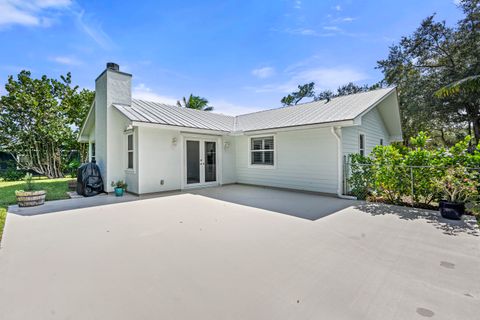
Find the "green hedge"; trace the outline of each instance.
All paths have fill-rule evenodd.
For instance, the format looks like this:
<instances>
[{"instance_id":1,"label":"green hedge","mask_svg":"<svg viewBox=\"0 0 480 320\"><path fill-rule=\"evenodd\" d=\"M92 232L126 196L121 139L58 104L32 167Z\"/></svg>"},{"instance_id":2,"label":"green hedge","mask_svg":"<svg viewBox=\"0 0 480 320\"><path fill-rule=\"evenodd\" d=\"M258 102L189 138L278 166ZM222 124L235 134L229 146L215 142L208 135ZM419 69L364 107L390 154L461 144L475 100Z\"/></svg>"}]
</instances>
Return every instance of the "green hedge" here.
<instances>
[{"instance_id":1,"label":"green hedge","mask_svg":"<svg viewBox=\"0 0 480 320\"><path fill-rule=\"evenodd\" d=\"M350 156L346 169L348 173L347 181L350 193L358 198L363 199L370 197L380 198L389 203L403 203L408 202L420 205L429 205L444 198L444 188L438 187L447 184L447 188L451 186L451 179L468 181L470 184L477 185L480 162L480 148L478 147L473 150L469 150L471 138L467 137L449 149L443 148L430 148L426 145L429 138L425 133L421 133L415 138L411 138L410 147L395 144L387 146L376 146L367 158L356 154ZM464 169L456 172L464 172L463 176L454 175L448 170L453 167L460 167ZM476 196L476 192L470 192L472 196Z\"/></svg>"}]
</instances>

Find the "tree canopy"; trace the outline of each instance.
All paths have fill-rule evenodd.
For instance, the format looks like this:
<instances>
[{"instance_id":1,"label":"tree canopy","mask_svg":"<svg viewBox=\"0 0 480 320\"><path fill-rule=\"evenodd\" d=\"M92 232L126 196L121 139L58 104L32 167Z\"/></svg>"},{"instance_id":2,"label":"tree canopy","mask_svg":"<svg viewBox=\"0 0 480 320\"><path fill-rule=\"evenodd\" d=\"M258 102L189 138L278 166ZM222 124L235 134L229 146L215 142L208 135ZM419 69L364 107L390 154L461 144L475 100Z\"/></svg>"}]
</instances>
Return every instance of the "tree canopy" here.
<instances>
[{"instance_id":1,"label":"tree canopy","mask_svg":"<svg viewBox=\"0 0 480 320\"><path fill-rule=\"evenodd\" d=\"M322 91L317 95L315 95L315 82L311 82L306 84L297 86L299 90L288 95L282 98L281 102L284 106L288 106L295 105L299 102L304 98L309 97L313 98L314 101L329 99L336 97L367 91L379 88L381 84L376 84L372 86L364 85L357 85L352 82L341 86L334 92L330 90L326 90Z\"/></svg>"},{"instance_id":2,"label":"tree canopy","mask_svg":"<svg viewBox=\"0 0 480 320\"><path fill-rule=\"evenodd\" d=\"M450 145L469 134L474 136L477 145L480 140L480 90L461 90L479 83L475 79L480 73L480 0L461 0L458 5L464 16L454 27L448 27L445 21L437 21L434 14L424 19L413 35L402 37L399 43L390 47L389 54L386 59L378 61L378 68L384 73L384 82L388 85L396 85L398 89L404 133L406 140L420 131L427 131L442 144Z\"/></svg>"},{"instance_id":3,"label":"tree canopy","mask_svg":"<svg viewBox=\"0 0 480 320\"><path fill-rule=\"evenodd\" d=\"M45 75L38 79L32 78L30 71L21 71L16 78L10 76L5 87L7 94L0 98L0 149L13 155L21 168L35 171L39 174L53 178L61 177L71 150L80 150L81 146L77 141L77 133L85 118L94 97L94 92L86 89L79 90L77 86L72 86L70 73L60 77L60 80L49 78Z\"/></svg>"},{"instance_id":4,"label":"tree canopy","mask_svg":"<svg viewBox=\"0 0 480 320\"><path fill-rule=\"evenodd\" d=\"M199 96L195 96L191 93L189 97L187 100L184 96L181 101L177 101L177 106L182 107L199 110L204 111L213 111L214 107L208 105L209 101L205 98Z\"/></svg>"}]
</instances>

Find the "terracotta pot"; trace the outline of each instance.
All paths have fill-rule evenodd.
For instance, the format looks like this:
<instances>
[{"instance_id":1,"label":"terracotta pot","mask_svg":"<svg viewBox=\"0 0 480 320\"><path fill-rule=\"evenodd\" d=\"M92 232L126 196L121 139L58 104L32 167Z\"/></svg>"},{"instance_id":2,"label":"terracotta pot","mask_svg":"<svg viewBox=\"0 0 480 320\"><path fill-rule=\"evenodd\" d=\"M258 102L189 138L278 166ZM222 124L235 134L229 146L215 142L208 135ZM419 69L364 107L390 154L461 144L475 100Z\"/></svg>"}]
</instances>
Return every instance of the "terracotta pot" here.
<instances>
[{"instance_id":1,"label":"terracotta pot","mask_svg":"<svg viewBox=\"0 0 480 320\"><path fill-rule=\"evenodd\" d=\"M36 206L44 204L46 195L46 191L42 190L38 191L17 191L15 192L17 201L19 207L27 207Z\"/></svg>"}]
</instances>

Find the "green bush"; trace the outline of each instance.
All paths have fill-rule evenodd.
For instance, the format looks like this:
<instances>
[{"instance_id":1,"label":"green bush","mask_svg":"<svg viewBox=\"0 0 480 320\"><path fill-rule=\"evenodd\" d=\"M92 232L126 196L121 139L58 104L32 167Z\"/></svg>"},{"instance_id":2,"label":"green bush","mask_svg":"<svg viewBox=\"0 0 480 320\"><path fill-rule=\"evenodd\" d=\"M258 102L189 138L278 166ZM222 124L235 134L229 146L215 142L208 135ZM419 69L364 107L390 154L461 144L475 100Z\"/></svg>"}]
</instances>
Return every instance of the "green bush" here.
<instances>
[{"instance_id":1,"label":"green bush","mask_svg":"<svg viewBox=\"0 0 480 320\"><path fill-rule=\"evenodd\" d=\"M444 190L439 187L447 175L453 176L450 168L455 167L457 179L463 173L465 181L471 181L479 178L475 168L480 168L480 149L469 150L471 139L467 137L449 149L441 148L434 149L427 146L429 138L425 133L421 133L416 137L411 139L409 148L397 144L386 146L376 146L367 158L356 154L350 156L349 163L350 163L347 181L350 187L350 193L360 199L365 199L369 196L379 197L391 203L401 203L407 201L421 205L428 205L433 201L441 200L444 196ZM476 187L466 189L472 196L477 194L478 184L472 184Z\"/></svg>"},{"instance_id":2,"label":"green bush","mask_svg":"<svg viewBox=\"0 0 480 320\"><path fill-rule=\"evenodd\" d=\"M22 180L22 179L25 175L25 171L23 170L19 170L16 168L16 164L12 161L5 161L4 164L6 164L6 169L0 170L0 178L4 180L5 181L17 181Z\"/></svg>"}]
</instances>

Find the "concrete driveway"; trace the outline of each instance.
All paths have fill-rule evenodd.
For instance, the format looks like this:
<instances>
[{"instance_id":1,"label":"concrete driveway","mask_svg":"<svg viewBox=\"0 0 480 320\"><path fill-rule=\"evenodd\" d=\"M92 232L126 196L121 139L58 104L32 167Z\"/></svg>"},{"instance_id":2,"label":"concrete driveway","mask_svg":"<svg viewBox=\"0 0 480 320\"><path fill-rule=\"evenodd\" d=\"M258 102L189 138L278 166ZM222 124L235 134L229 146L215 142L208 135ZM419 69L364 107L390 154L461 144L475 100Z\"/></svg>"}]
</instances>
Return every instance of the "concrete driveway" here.
<instances>
[{"instance_id":1,"label":"concrete driveway","mask_svg":"<svg viewBox=\"0 0 480 320\"><path fill-rule=\"evenodd\" d=\"M160 197L50 213L34 214L19 211L8 215L0 256L0 319L383 319L478 319L480 307L480 233L472 219L456 222L444 221L435 212L382 205L374 205L307 194L236 185L219 188L210 188Z\"/></svg>"}]
</instances>

